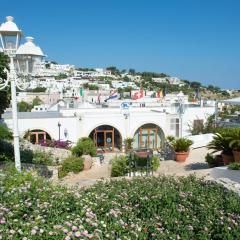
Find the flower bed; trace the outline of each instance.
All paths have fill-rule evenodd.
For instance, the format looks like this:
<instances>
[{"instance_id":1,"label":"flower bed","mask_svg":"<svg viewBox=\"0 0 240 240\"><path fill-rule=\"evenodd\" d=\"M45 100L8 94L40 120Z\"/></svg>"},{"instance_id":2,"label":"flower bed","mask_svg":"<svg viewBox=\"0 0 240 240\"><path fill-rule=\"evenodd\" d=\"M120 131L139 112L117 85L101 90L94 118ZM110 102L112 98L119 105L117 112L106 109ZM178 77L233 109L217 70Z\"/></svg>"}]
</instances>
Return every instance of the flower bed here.
<instances>
[{"instance_id":1,"label":"flower bed","mask_svg":"<svg viewBox=\"0 0 240 240\"><path fill-rule=\"evenodd\" d=\"M122 180L107 182L100 182L85 190L69 190L51 185L45 181L33 178L30 174L18 174L10 173L1 183L0 206L0 234L3 239L101 239L228 239L240 239L240 200L239 196L214 183L197 180L194 176L176 179L168 177L137 178L132 180Z\"/></svg>"}]
</instances>

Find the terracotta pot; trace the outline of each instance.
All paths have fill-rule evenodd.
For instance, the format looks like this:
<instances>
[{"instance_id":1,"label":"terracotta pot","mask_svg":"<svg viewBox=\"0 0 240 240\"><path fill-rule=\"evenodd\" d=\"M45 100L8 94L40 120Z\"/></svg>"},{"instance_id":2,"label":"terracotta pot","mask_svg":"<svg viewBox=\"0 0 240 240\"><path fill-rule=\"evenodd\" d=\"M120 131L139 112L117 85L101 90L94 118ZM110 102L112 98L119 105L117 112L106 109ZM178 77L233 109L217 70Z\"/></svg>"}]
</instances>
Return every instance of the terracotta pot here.
<instances>
[{"instance_id":1,"label":"terracotta pot","mask_svg":"<svg viewBox=\"0 0 240 240\"><path fill-rule=\"evenodd\" d=\"M223 166L224 164L223 160L222 155L216 155L215 157L217 166ZM214 167L215 167L215 166L214 165Z\"/></svg>"},{"instance_id":2,"label":"terracotta pot","mask_svg":"<svg viewBox=\"0 0 240 240\"><path fill-rule=\"evenodd\" d=\"M175 160L178 162L184 162L187 158L189 155L189 151L187 152L175 152Z\"/></svg>"},{"instance_id":3,"label":"terracotta pot","mask_svg":"<svg viewBox=\"0 0 240 240\"><path fill-rule=\"evenodd\" d=\"M229 163L234 162L234 158L232 154L227 154L223 153L221 154L223 159L224 165L228 165Z\"/></svg>"},{"instance_id":4,"label":"terracotta pot","mask_svg":"<svg viewBox=\"0 0 240 240\"><path fill-rule=\"evenodd\" d=\"M233 153L235 163L236 162L240 163L240 151L234 150Z\"/></svg>"}]
</instances>

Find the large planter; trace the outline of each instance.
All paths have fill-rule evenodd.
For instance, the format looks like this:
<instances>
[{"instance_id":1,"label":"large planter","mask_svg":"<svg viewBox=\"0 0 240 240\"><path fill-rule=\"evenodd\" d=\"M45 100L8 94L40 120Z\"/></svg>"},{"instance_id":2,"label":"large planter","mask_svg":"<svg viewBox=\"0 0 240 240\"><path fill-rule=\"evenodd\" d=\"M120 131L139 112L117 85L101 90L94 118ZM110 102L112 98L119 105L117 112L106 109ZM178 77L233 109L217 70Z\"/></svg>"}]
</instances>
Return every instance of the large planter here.
<instances>
[{"instance_id":1,"label":"large planter","mask_svg":"<svg viewBox=\"0 0 240 240\"><path fill-rule=\"evenodd\" d=\"M224 164L223 160L222 155L218 154L220 155L216 155L215 157L217 166L223 166ZM216 167L215 165L214 167Z\"/></svg>"},{"instance_id":2,"label":"large planter","mask_svg":"<svg viewBox=\"0 0 240 240\"><path fill-rule=\"evenodd\" d=\"M175 152L175 160L178 162L185 162L185 161L189 155L189 151L187 152Z\"/></svg>"},{"instance_id":3,"label":"large planter","mask_svg":"<svg viewBox=\"0 0 240 240\"><path fill-rule=\"evenodd\" d=\"M240 164L240 151L238 151L234 150L233 152L234 160L235 162L239 162Z\"/></svg>"},{"instance_id":4,"label":"large planter","mask_svg":"<svg viewBox=\"0 0 240 240\"><path fill-rule=\"evenodd\" d=\"M227 165L231 163L232 162L234 162L234 158L232 154L221 153L223 154L221 154L222 156L224 165Z\"/></svg>"}]
</instances>

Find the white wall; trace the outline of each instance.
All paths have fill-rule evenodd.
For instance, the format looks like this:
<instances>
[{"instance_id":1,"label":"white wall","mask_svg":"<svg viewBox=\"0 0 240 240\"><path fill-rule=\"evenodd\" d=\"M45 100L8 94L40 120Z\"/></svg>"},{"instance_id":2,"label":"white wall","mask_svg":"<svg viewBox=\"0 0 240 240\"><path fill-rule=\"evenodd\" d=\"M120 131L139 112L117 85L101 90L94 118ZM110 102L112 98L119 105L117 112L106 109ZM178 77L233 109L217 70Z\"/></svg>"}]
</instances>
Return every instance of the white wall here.
<instances>
[{"instance_id":1,"label":"white wall","mask_svg":"<svg viewBox=\"0 0 240 240\"><path fill-rule=\"evenodd\" d=\"M188 107L190 108L186 108L185 112L182 118L182 136L187 136L192 134L190 132L188 127L193 125L193 121L199 119L203 119L204 121L205 122L210 115L214 114L215 110L214 107L200 107L202 108L196 107Z\"/></svg>"}]
</instances>

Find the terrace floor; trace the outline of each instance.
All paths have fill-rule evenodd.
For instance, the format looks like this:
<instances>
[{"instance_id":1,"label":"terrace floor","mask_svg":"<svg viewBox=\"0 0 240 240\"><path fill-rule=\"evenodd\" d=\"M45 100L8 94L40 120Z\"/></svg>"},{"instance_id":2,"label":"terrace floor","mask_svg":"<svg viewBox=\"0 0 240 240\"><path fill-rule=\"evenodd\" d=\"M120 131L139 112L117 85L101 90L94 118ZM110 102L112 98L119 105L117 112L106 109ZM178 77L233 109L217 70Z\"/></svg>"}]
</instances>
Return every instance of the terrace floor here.
<instances>
[{"instance_id":1,"label":"terrace floor","mask_svg":"<svg viewBox=\"0 0 240 240\"><path fill-rule=\"evenodd\" d=\"M186 176L190 174L195 174L199 177L203 177L208 176L211 170L205 162L205 156L209 151L205 148L199 148L191 151L189 156L185 163L179 163L173 160L161 161L160 166L155 175L163 174L167 175L180 176ZM78 186L82 187L89 186L93 184L97 181L101 179L109 179L111 171L109 161L115 156L121 153L109 153L105 155L104 164L95 163L90 170L80 172L79 174L71 174L64 178L61 183L68 186Z\"/></svg>"}]
</instances>

